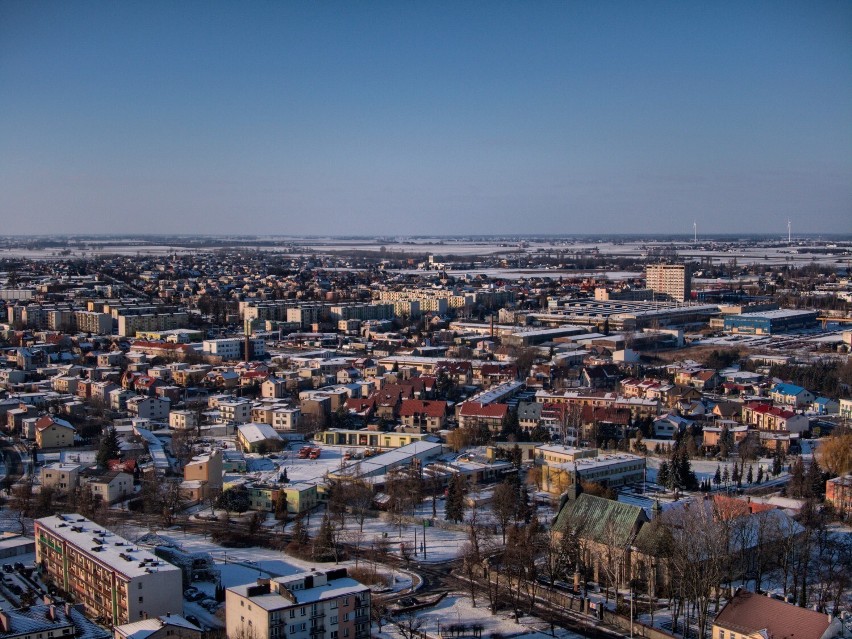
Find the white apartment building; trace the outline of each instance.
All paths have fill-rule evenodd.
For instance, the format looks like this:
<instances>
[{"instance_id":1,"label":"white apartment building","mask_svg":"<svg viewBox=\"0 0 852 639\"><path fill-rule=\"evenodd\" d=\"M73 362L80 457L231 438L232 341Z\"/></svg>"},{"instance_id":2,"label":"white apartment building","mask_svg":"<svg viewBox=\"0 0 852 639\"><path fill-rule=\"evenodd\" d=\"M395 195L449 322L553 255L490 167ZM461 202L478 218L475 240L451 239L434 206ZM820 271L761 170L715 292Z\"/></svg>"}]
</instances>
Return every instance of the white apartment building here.
<instances>
[{"instance_id":1,"label":"white apartment building","mask_svg":"<svg viewBox=\"0 0 852 639\"><path fill-rule=\"evenodd\" d=\"M222 338L220 339L204 340L202 343L203 352L210 355L220 357L224 360L238 360L244 357L245 338ZM266 353L265 340L262 338L250 338L250 344L252 357L256 358L260 358L264 357Z\"/></svg>"}]
</instances>

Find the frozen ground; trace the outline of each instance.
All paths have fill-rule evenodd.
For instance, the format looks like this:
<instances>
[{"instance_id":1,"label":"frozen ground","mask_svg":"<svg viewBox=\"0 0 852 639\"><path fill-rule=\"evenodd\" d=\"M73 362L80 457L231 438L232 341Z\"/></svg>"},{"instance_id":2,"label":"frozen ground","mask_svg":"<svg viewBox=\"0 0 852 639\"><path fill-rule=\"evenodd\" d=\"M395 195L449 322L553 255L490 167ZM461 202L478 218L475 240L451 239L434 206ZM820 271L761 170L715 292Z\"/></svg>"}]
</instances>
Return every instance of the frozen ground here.
<instances>
[{"instance_id":1,"label":"frozen ground","mask_svg":"<svg viewBox=\"0 0 852 639\"><path fill-rule=\"evenodd\" d=\"M496 633L506 636L534 636L541 632L546 632L549 637L549 625L538 619L524 616L517 623L509 613L500 613L493 615L487 610L487 600L477 598L477 607L473 606L469 597L451 593L434 607L419 612L416 616L423 621L420 630L432 636L437 636L440 628L455 624L464 624L469 627L473 624L481 624L483 628L482 636L487 637ZM399 639L404 636L394 625L386 624L380 634L374 627L371 636L386 639ZM565 639L580 639L580 635L560 629L555 636Z\"/></svg>"}]
</instances>

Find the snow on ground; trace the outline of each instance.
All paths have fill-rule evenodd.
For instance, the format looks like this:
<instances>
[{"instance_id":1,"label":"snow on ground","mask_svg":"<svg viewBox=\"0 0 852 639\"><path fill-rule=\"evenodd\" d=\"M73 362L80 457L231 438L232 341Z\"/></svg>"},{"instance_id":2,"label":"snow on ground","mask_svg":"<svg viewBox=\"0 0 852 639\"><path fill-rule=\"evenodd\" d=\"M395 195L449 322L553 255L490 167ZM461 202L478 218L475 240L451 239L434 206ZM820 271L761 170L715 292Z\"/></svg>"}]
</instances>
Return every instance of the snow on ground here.
<instances>
[{"instance_id":1,"label":"snow on ground","mask_svg":"<svg viewBox=\"0 0 852 639\"><path fill-rule=\"evenodd\" d=\"M499 613L493 616L488 609L486 600L477 598L477 607L473 606L470 598L457 594L450 594L435 606L416 613L417 618L423 620L420 630L436 637L440 627L446 627L453 624L464 624L469 627L473 624L481 624L483 628L482 636L485 637L497 633L507 636L527 636L531 633L546 632L549 637L549 625L535 618L522 617L519 624L510 613ZM371 636L386 639L398 639L404 635L393 624L386 624L379 634L374 626ZM581 635L561 630L556 636L565 639L579 639Z\"/></svg>"}]
</instances>

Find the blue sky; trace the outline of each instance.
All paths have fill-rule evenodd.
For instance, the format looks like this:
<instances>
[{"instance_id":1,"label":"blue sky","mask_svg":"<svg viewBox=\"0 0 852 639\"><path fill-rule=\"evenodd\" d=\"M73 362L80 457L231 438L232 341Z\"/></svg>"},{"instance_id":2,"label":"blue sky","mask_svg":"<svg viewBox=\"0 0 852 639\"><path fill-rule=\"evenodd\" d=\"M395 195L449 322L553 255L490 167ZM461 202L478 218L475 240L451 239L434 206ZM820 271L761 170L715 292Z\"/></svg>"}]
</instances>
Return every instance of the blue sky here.
<instances>
[{"instance_id":1,"label":"blue sky","mask_svg":"<svg viewBox=\"0 0 852 639\"><path fill-rule=\"evenodd\" d=\"M694 218L706 232L785 232L788 216L800 231L852 233L852 1L566 2L53 2L0 0L0 233L96 232L334 234L691 232Z\"/></svg>"}]
</instances>

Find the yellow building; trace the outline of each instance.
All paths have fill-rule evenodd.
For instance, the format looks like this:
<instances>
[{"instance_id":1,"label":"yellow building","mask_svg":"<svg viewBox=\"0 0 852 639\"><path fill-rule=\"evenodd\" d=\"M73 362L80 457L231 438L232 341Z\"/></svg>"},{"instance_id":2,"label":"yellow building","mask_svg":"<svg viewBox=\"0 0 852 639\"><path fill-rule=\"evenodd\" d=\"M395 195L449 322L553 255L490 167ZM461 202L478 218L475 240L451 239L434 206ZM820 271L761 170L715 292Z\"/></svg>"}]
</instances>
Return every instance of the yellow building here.
<instances>
[{"instance_id":1,"label":"yellow building","mask_svg":"<svg viewBox=\"0 0 852 639\"><path fill-rule=\"evenodd\" d=\"M42 450L48 449L72 447L74 444L74 437L77 430L67 421L48 415L39 419L36 423L36 428L35 437L37 446Z\"/></svg>"}]
</instances>

